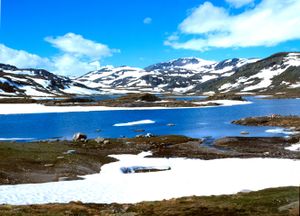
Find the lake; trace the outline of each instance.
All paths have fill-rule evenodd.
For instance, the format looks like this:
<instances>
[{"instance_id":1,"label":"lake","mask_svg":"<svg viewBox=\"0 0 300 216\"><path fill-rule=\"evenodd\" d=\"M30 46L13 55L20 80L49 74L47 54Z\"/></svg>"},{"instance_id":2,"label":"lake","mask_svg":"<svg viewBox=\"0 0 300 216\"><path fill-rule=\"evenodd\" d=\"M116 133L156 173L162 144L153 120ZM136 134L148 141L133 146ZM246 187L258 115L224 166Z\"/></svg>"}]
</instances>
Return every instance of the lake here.
<instances>
[{"instance_id":1,"label":"lake","mask_svg":"<svg viewBox=\"0 0 300 216\"><path fill-rule=\"evenodd\" d=\"M0 115L0 140L17 140L21 141L28 140L37 140L54 138L67 139L71 139L74 133L79 132L87 134L89 138L102 137L132 137L138 134L149 133L157 135L178 134L198 138L208 137L217 138L227 136L240 136L240 131L248 131L250 136L282 136L287 135L278 130L274 130L273 133L265 132L272 127L253 127L234 125L230 122L244 117L270 115L275 113L285 115L300 115L300 99L277 99L269 100L250 97L246 98L254 103L246 105L185 109L138 110L106 111L59 113L29 114ZM146 132L135 132L136 129L142 129ZM169 122L175 126L168 126ZM113 126L120 124L121 122L121 126ZM149 123L147 124L138 124L140 123Z\"/></svg>"}]
</instances>

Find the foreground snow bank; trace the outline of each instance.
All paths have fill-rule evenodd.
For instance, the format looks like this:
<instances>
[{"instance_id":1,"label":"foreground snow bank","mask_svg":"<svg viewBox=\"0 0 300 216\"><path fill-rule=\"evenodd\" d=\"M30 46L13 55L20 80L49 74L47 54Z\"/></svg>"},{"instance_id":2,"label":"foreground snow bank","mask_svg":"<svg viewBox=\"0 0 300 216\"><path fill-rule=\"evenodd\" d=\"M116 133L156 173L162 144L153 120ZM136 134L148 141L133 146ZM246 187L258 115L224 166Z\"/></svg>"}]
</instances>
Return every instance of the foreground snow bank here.
<instances>
[{"instance_id":1,"label":"foreground snow bank","mask_svg":"<svg viewBox=\"0 0 300 216\"><path fill-rule=\"evenodd\" d=\"M18 204L66 203L72 201L78 201L96 203L132 203L149 200L158 200L195 195L210 195L231 194L239 192L243 190L258 190L266 188L284 186L298 186L300 181L300 160L278 159L264 159L260 158L246 159L237 159L239 158L208 160L174 158L170 159L158 158L143 158L148 154L144 153L139 155L111 155L120 161L112 163L103 166L100 174L86 175L84 180L57 182L38 184L30 184L7 186L0 186L0 203ZM138 167L136 166L157 168L164 167L169 167L170 169L165 171L145 173L137 173L123 174L122 168Z\"/></svg>"},{"instance_id":2,"label":"foreground snow bank","mask_svg":"<svg viewBox=\"0 0 300 216\"><path fill-rule=\"evenodd\" d=\"M45 106L41 104L0 104L0 114L22 114L45 113L53 113L76 112L80 112L99 111L103 111L126 110L150 110L171 109L179 109L202 108L207 108L205 107L116 107L94 106ZM220 105L222 106L226 106L239 105L250 104L251 102L238 101L222 100L218 100L216 101L212 101L210 102L222 104ZM199 102L198 105L206 104L209 102Z\"/></svg>"}]
</instances>

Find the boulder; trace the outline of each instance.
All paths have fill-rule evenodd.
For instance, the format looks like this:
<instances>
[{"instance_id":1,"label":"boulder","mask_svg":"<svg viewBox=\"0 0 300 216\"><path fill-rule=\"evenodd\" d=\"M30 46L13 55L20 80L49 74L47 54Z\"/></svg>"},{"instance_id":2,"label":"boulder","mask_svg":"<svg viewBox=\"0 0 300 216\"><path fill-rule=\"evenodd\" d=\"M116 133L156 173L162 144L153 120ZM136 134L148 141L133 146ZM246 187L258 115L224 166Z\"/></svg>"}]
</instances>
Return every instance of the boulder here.
<instances>
[{"instance_id":1,"label":"boulder","mask_svg":"<svg viewBox=\"0 0 300 216\"><path fill-rule=\"evenodd\" d=\"M68 155L71 154L76 154L76 150L67 150L67 151L63 153Z\"/></svg>"},{"instance_id":2,"label":"boulder","mask_svg":"<svg viewBox=\"0 0 300 216\"><path fill-rule=\"evenodd\" d=\"M97 137L95 140L96 143L99 144L104 142L105 140L105 139L101 137Z\"/></svg>"},{"instance_id":3,"label":"boulder","mask_svg":"<svg viewBox=\"0 0 300 216\"><path fill-rule=\"evenodd\" d=\"M150 133L145 133L147 134L142 134L136 135L136 138L149 138L154 137L156 136Z\"/></svg>"},{"instance_id":4,"label":"boulder","mask_svg":"<svg viewBox=\"0 0 300 216\"><path fill-rule=\"evenodd\" d=\"M87 139L87 135L86 135L82 133L77 133L73 135L73 140L76 141L85 141Z\"/></svg>"},{"instance_id":5,"label":"boulder","mask_svg":"<svg viewBox=\"0 0 300 216\"><path fill-rule=\"evenodd\" d=\"M103 143L105 145L110 144L110 141L108 140L104 140Z\"/></svg>"},{"instance_id":6,"label":"boulder","mask_svg":"<svg viewBox=\"0 0 300 216\"><path fill-rule=\"evenodd\" d=\"M148 138L153 137L154 137L156 136L150 133L147 133L144 137Z\"/></svg>"},{"instance_id":7,"label":"boulder","mask_svg":"<svg viewBox=\"0 0 300 216\"><path fill-rule=\"evenodd\" d=\"M59 176L58 181L66 181L70 179L67 177L60 177Z\"/></svg>"}]
</instances>

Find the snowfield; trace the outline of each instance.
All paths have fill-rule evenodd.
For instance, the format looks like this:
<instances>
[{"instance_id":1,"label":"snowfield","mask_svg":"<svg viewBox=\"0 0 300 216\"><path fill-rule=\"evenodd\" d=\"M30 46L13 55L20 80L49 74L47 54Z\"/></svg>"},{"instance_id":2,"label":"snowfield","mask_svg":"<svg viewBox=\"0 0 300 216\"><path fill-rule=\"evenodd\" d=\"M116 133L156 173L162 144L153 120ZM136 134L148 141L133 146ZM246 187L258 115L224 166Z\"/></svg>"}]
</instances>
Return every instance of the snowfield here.
<instances>
[{"instance_id":1,"label":"snowfield","mask_svg":"<svg viewBox=\"0 0 300 216\"><path fill-rule=\"evenodd\" d=\"M93 106L45 106L41 104L0 104L0 114L23 114L46 113L53 113L76 112L80 112L103 111L126 110L149 110L170 109L184 109L207 108L212 106L198 107L115 107ZM252 103L247 101L216 100L211 102L222 104L220 106L244 105ZM209 102L199 102L199 105L204 104Z\"/></svg>"},{"instance_id":2,"label":"snowfield","mask_svg":"<svg viewBox=\"0 0 300 216\"><path fill-rule=\"evenodd\" d=\"M0 186L0 204L11 204L18 205L52 203L67 203L71 201L80 201L86 203L134 203L142 201L159 200L195 195L200 196L227 194L233 194L241 191L248 190L254 191L272 187L289 186L298 186L300 181L300 160L255 158L249 159L239 159L235 158L229 159L203 160L195 159L173 158L169 159L161 158L144 158L150 153L144 153L137 155L110 155L120 161L104 165L99 174L88 175L82 180L36 184L32 184L10 185ZM170 169L165 171L145 173L132 173L124 174L121 169L140 166L155 168L170 167Z\"/></svg>"}]
</instances>

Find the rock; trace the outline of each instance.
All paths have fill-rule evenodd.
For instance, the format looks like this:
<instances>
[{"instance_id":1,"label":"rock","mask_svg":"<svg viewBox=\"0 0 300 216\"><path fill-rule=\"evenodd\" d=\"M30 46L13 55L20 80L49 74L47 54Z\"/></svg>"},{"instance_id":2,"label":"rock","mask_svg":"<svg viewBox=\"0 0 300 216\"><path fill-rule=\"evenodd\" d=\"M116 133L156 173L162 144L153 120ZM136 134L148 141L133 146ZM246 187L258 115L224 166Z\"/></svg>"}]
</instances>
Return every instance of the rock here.
<instances>
[{"instance_id":1,"label":"rock","mask_svg":"<svg viewBox=\"0 0 300 216\"><path fill-rule=\"evenodd\" d=\"M105 139L101 137L97 137L95 140L95 142L99 144L104 142L105 140Z\"/></svg>"},{"instance_id":2,"label":"rock","mask_svg":"<svg viewBox=\"0 0 300 216\"><path fill-rule=\"evenodd\" d=\"M144 137L148 138L153 137L154 137L154 135L150 133L147 133Z\"/></svg>"},{"instance_id":3,"label":"rock","mask_svg":"<svg viewBox=\"0 0 300 216\"><path fill-rule=\"evenodd\" d=\"M58 156L57 159L64 159L64 156Z\"/></svg>"},{"instance_id":4,"label":"rock","mask_svg":"<svg viewBox=\"0 0 300 216\"><path fill-rule=\"evenodd\" d=\"M169 123L168 122L167 126L171 127L176 125L173 123Z\"/></svg>"},{"instance_id":5,"label":"rock","mask_svg":"<svg viewBox=\"0 0 300 216\"><path fill-rule=\"evenodd\" d=\"M108 140L104 140L103 143L105 145L110 144L110 141Z\"/></svg>"},{"instance_id":6,"label":"rock","mask_svg":"<svg viewBox=\"0 0 300 216\"><path fill-rule=\"evenodd\" d=\"M74 150L66 150L68 151L63 154L74 154L78 151Z\"/></svg>"},{"instance_id":7,"label":"rock","mask_svg":"<svg viewBox=\"0 0 300 216\"><path fill-rule=\"evenodd\" d=\"M85 141L87 139L87 135L86 135L82 133L76 133L75 135L74 133L73 140L76 141Z\"/></svg>"},{"instance_id":8,"label":"rock","mask_svg":"<svg viewBox=\"0 0 300 216\"><path fill-rule=\"evenodd\" d=\"M144 132L146 130L142 129L138 129L134 130L134 132Z\"/></svg>"},{"instance_id":9,"label":"rock","mask_svg":"<svg viewBox=\"0 0 300 216\"><path fill-rule=\"evenodd\" d=\"M207 101L214 100L232 100L245 101L242 96L233 94L216 94L211 96L210 96L206 98Z\"/></svg>"},{"instance_id":10,"label":"rock","mask_svg":"<svg viewBox=\"0 0 300 216\"><path fill-rule=\"evenodd\" d=\"M59 176L58 181L66 181L70 179L67 177L60 177Z\"/></svg>"},{"instance_id":11,"label":"rock","mask_svg":"<svg viewBox=\"0 0 300 216\"><path fill-rule=\"evenodd\" d=\"M241 190L240 193L248 193L252 192L252 191L248 189L243 189L245 190Z\"/></svg>"},{"instance_id":12,"label":"rock","mask_svg":"<svg viewBox=\"0 0 300 216\"><path fill-rule=\"evenodd\" d=\"M44 167L53 167L55 165L53 164L45 164Z\"/></svg>"},{"instance_id":13,"label":"rock","mask_svg":"<svg viewBox=\"0 0 300 216\"><path fill-rule=\"evenodd\" d=\"M292 202L286 205L281 206L278 208L279 212L285 211L289 211L293 209L297 209L298 208L299 210L299 201L294 201L296 202Z\"/></svg>"},{"instance_id":14,"label":"rock","mask_svg":"<svg viewBox=\"0 0 300 216\"><path fill-rule=\"evenodd\" d=\"M154 137L156 136L150 133L148 133L144 135L142 134L136 135L136 138L147 138Z\"/></svg>"},{"instance_id":15,"label":"rock","mask_svg":"<svg viewBox=\"0 0 300 216\"><path fill-rule=\"evenodd\" d=\"M274 118L279 118L281 116L277 114L273 114L269 117Z\"/></svg>"},{"instance_id":16,"label":"rock","mask_svg":"<svg viewBox=\"0 0 300 216\"><path fill-rule=\"evenodd\" d=\"M139 134L134 137L139 138L141 138L145 136L143 134Z\"/></svg>"},{"instance_id":17,"label":"rock","mask_svg":"<svg viewBox=\"0 0 300 216\"><path fill-rule=\"evenodd\" d=\"M147 93L140 95L139 98L140 100L149 102L160 101L161 99L155 95Z\"/></svg>"}]
</instances>

